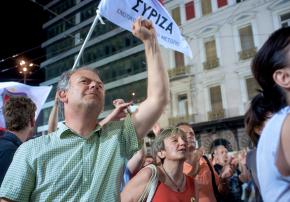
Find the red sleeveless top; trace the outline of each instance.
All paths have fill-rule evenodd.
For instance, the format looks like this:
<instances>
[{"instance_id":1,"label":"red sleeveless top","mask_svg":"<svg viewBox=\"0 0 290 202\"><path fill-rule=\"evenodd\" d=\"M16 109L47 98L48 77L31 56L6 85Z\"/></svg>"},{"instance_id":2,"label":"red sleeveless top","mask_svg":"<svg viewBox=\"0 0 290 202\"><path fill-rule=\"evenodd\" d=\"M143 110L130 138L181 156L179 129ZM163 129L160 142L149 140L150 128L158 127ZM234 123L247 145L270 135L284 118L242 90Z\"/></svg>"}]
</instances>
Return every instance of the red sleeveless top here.
<instances>
[{"instance_id":1,"label":"red sleeveless top","mask_svg":"<svg viewBox=\"0 0 290 202\"><path fill-rule=\"evenodd\" d=\"M187 176L184 177L186 177L186 181L185 190L182 192L176 192L172 190L165 184L161 182L159 182L158 187L157 185L156 191L153 197L152 202L194 202L195 200L195 195L194 180L191 178Z\"/></svg>"}]
</instances>

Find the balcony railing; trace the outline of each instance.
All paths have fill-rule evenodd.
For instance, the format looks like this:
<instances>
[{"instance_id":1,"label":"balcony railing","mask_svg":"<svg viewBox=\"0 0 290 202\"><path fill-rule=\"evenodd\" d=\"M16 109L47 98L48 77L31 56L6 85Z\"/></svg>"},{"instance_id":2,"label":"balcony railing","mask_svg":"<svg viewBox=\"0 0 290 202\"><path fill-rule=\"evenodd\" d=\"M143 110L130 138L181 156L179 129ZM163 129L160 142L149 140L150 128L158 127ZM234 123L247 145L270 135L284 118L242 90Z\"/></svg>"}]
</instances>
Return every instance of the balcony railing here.
<instances>
[{"instance_id":1,"label":"balcony railing","mask_svg":"<svg viewBox=\"0 0 290 202\"><path fill-rule=\"evenodd\" d=\"M257 52L257 48L255 47L250 49L240 51L239 54L239 56L240 60L244 60L249 59L255 56L256 52Z\"/></svg>"},{"instance_id":2,"label":"balcony railing","mask_svg":"<svg viewBox=\"0 0 290 202\"><path fill-rule=\"evenodd\" d=\"M181 67L176 67L172 69L168 70L169 77L171 78L182 75L185 75L190 72L189 71L190 66L179 66Z\"/></svg>"},{"instance_id":3,"label":"balcony railing","mask_svg":"<svg viewBox=\"0 0 290 202\"><path fill-rule=\"evenodd\" d=\"M208 117L209 121L214 120L225 118L225 110L221 108L219 109L215 109L209 112L208 113Z\"/></svg>"},{"instance_id":4,"label":"balcony railing","mask_svg":"<svg viewBox=\"0 0 290 202\"><path fill-rule=\"evenodd\" d=\"M169 120L169 126L174 126L179 123L182 122L186 122L190 123L191 122L195 122L195 118L193 114L189 115L181 116L170 117Z\"/></svg>"},{"instance_id":5,"label":"balcony railing","mask_svg":"<svg viewBox=\"0 0 290 202\"><path fill-rule=\"evenodd\" d=\"M215 68L219 66L219 59L217 58L213 58L215 59L208 60L203 63L204 69L208 70L211 69Z\"/></svg>"}]
</instances>

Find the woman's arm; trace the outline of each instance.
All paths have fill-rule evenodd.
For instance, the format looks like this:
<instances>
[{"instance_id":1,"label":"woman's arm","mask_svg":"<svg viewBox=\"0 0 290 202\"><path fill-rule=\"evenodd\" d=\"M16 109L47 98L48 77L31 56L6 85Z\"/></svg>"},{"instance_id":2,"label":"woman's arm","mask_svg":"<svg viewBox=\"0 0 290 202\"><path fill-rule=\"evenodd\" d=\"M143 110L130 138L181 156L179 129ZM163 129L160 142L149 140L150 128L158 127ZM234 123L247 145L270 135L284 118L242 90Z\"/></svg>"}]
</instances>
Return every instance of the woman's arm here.
<instances>
[{"instance_id":1,"label":"woman's arm","mask_svg":"<svg viewBox=\"0 0 290 202\"><path fill-rule=\"evenodd\" d=\"M145 167L137 173L137 175L130 180L121 193L121 201L124 202L137 202L140 198L145 189L147 184L149 181L152 174L151 168Z\"/></svg>"}]
</instances>

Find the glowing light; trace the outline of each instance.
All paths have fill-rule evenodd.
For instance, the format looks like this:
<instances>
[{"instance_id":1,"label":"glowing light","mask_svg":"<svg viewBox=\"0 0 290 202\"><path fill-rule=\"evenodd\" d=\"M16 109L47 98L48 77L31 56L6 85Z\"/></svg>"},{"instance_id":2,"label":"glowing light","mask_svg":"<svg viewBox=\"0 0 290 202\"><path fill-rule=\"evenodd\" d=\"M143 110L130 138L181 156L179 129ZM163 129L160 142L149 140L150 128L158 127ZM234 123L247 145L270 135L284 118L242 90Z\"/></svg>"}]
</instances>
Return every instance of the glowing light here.
<instances>
[{"instance_id":1,"label":"glowing light","mask_svg":"<svg viewBox=\"0 0 290 202\"><path fill-rule=\"evenodd\" d=\"M19 64L22 66L26 64L27 63L23 60L21 60Z\"/></svg>"}]
</instances>

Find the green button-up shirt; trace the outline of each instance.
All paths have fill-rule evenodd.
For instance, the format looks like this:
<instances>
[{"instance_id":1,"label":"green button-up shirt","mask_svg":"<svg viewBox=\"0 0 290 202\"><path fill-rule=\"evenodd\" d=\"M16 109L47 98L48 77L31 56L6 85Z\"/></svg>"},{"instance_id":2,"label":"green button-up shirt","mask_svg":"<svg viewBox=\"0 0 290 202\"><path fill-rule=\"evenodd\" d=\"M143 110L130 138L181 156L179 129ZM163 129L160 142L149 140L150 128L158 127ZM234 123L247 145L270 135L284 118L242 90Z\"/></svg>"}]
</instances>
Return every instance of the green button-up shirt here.
<instances>
[{"instance_id":1,"label":"green button-up shirt","mask_svg":"<svg viewBox=\"0 0 290 202\"><path fill-rule=\"evenodd\" d=\"M86 139L74 133L64 124L54 133L31 140L21 145L17 151L5 177L0 189L0 196L17 201L102 201L106 202L119 201L120 189L120 182L123 175L124 165L127 160L138 150L138 145L136 133L131 121L130 115L124 121L112 122L103 127L97 127L95 131Z\"/></svg>"}]
</instances>

